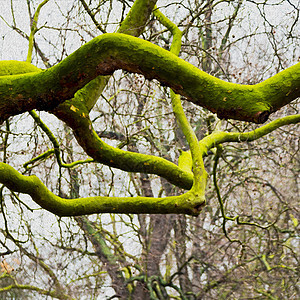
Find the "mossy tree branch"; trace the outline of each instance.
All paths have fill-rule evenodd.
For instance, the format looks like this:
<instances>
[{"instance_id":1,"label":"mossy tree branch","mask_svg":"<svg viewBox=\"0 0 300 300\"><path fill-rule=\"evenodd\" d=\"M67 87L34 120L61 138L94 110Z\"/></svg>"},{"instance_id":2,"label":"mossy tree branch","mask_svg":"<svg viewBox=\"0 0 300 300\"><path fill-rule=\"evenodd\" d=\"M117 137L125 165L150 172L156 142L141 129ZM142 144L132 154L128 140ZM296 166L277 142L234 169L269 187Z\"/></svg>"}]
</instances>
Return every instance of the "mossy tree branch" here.
<instances>
[{"instance_id":1,"label":"mossy tree branch","mask_svg":"<svg viewBox=\"0 0 300 300\"><path fill-rule=\"evenodd\" d=\"M124 150L112 147L100 139L93 127L89 117L88 112L84 104L78 100L72 99L71 109L68 110L71 104L67 101L60 105L60 109L54 111L55 115L66 122L66 124L72 128L77 141L88 155L92 157L97 162L129 172L139 172L158 175L163 177L173 184L185 189L190 189L193 182L193 174L190 172L186 172L175 164L163 158Z\"/></svg>"},{"instance_id":2,"label":"mossy tree branch","mask_svg":"<svg viewBox=\"0 0 300 300\"><path fill-rule=\"evenodd\" d=\"M143 197L110 197L100 196L71 199L65 199L58 196L49 191L45 185L35 176L24 176L7 164L0 162L0 182L13 191L23 193L30 195L33 200L43 208L59 216L69 216L84 215L96 213L144 213L167 214L173 213L178 214L183 214L198 215L203 205L203 199L196 197L191 191L179 196L172 196L163 198Z\"/></svg>"},{"instance_id":3,"label":"mossy tree branch","mask_svg":"<svg viewBox=\"0 0 300 300\"><path fill-rule=\"evenodd\" d=\"M224 132L220 131L218 132L214 132L206 137L200 142L207 151L212 148L224 143L231 142L243 142L245 141L250 142L258 139L285 125L296 124L300 122L300 114L296 114L298 115L293 115L280 118L273 121L263 126L252 131L240 133L241 132Z\"/></svg>"},{"instance_id":4,"label":"mossy tree branch","mask_svg":"<svg viewBox=\"0 0 300 300\"><path fill-rule=\"evenodd\" d=\"M32 58L32 54L34 43L34 36L37 31L38 31L37 24L41 8L50 0L45 0L39 4L35 13L32 21L31 30L29 38L29 42L27 58L26 61L29 63L31 63Z\"/></svg>"},{"instance_id":5,"label":"mossy tree branch","mask_svg":"<svg viewBox=\"0 0 300 300\"><path fill-rule=\"evenodd\" d=\"M205 155L210 149L222 144L231 142L240 143L245 141L250 142L258 139L270 133L283 126L300 123L300 114L296 115L288 116L274 120L268 124L254 130L247 132L231 132L215 131L210 134L202 139L199 143L202 150L202 155ZM178 164L179 164L181 168L187 172L191 172L192 166L191 151L181 151Z\"/></svg>"},{"instance_id":6,"label":"mossy tree branch","mask_svg":"<svg viewBox=\"0 0 300 300\"><path fill-rule=\"evenodd\" d=\"M184 115L178 95L172 94L174 112L189 142L194 160L190 160L190 152L183 152L180 158L180 167L164 159L158 157L129 152L114 148L104 143L98 136L94 130L88 114L107 82L107 77L96 76L110 74L119 68L129 71L143 74L150 79L155 78L196 104L206 107L224 117L261 122L265 121L269 114L299 96L300 63L257 85L251 86L244 86L225 82L203 72L165 50L148 42L122 34L105 34L86 44L58 65L47 70L43 71L27 63L12 61L5 61L0 64L0 86L0 122L10 116L35 108L52 112L65 122L73 129L78 142L84 148L85 152L99 162L130 172L142 172L160 175L179 187L191 189L194 179L191 163L196 177L206 179L202 157L208 149L224 142L236 142L258 138L284 125L299 122L299 118L280 119L262 127L254 133L234 133L216 132L198 142ZM30 194L33 200L47 210L61 216L70 216L104 212L127 213L182 213L198 215L204 203L204 187L200 184L201 195L197 194L194 189L180 196L162 198L136 197L91 197L75 199L63 199L50 192L36 176L24 176L5 163L0 163L0 182L14 191ZM159 20L176 33L174 39L180 42L181 33L157 10L156 15ZM134 4L147 2L154 6L156 1L137 0ZM176 42L171 47L177 55ZM130 22L124 23L130 27Z\"/></svg>"},{"instance_id":7,"label":"mossy tree branch","mask_svg":"<svg viewBox=\"0 0 300 300\"><path fill-rule=\"evenodd\" d=\"M185 136L190 148L190 151L192 159L192 171L194 175L193 187L192 187L191 191L193 191L195 196L205 199L205 192L207 177L207 173L205 169L202 156L203 152L198 141L197 137L190 124L184 112L181 102L180 95L176 94L172 89L171 91L171 98L173 111L179 126ZM165 16L156 8L154 14L160 22L162 24L167 27L169 31L173 34L173 40L171 46L170 52L178 56L181 48L181 43L182 33L176 25L172 22Z\"/></svg>"},{"instance_id":8,"label":"mossy tree branch","mask_svg":"<svg viewBox=\"0 0 300 300\"><path fill-rule=\"evenodd\" d=\"M275 111L300 96L300 63L293 66L283 71L263 82L252 86L229 83L216 78L200 70L169 52L149 42L124 34L115 33L113 34L103 34L84 45L57 65L44 71L39 71L21 75L5 76L0 77L0 121L2 122L9 117L32 109L45 110L49 111L64 101L73 97L75 93L93 79L100 75L108 75L119 69L142 74L149 79L157 79L163 84L169 86L177 93L185 97L190 101L217 113L220 118L229 118L260 123L266 121L270 113ZM1 64L20 64L16 61L4 62Z\"/></svg>"}]
</instances>

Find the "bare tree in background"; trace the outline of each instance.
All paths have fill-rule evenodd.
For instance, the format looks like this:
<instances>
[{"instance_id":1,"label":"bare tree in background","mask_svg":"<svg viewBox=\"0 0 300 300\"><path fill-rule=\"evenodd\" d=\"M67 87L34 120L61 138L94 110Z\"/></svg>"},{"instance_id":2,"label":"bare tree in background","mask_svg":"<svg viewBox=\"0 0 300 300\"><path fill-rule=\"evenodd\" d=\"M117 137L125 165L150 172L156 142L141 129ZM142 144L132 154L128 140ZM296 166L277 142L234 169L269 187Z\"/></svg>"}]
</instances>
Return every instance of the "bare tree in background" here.
<instances>
[{"instance_id":1,"label":"bare tree in background","mask_svg":"<svg viewBox=\"0 0 300 300\"><path fill-rule=\"evenodd\" d=\"M0 299L254 299L297 299L299 295L299 145L297 133L299 118L299 62L299 4L289 1L183 1L179 2L142 0L130 1L77 1L66 3L47 1L12 1L10 14L1 14L1 22L7 26L2 40L4 45L12 35L23 41L29 41L29 50L22 48L25 62L9 61L0 62L1 150L1 246ZM206 74L221 87L202 90L203 98L195 83L206 82ZM21 6L30 17L30 28L21 25L17 13ZM166 60L170 61L170 70L183 64L181 71L171 75ZM192 65L206 72L191 76L190 69ZM242 85L226 85L227 82L250 85L245 92ZM271 77L260 91L259 83ZM101 58L107 44L109 56ZM172 91L167 86L181 94L183 101ZM259 93L260 99L252 97L250 93ZM48 70L43 73L34 65ZM112 41L118 48L109 48ZM267 125L255 125L268 120ZM185 65L176 55L190 64ZM30 81L32 89L25 88ZM36 175L43 183L30 175Z\"/></svg>"}]
</instances>

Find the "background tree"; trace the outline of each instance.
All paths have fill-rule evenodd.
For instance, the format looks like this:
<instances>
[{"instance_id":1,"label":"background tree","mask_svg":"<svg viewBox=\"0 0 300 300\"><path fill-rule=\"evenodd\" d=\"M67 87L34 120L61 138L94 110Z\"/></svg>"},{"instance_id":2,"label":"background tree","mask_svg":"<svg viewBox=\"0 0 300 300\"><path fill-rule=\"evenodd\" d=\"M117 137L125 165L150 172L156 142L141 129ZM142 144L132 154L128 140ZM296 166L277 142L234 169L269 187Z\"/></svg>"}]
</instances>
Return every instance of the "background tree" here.
<instances>
[{"instance_id":1,"label":"background tree","mask_svg":"<svg viewBox=\"0 0 300 300\"><path fill-rule=\"evenodd\" d=\"M182 103L185 114L198 139L210 148L204 158L205 168L209 175L206 193L206 206L197 218L181 215L98 215L61 218L49 214L24 195L2 187L1 209L3 225L1 240L3 259L2 264L1 291L9 300L15 291L24 290L26 295L46 295L60 299L88 299L110 297L145 299L216 299L260 297L275 299L296 299L298 294L298 218L297 201L299 197L297 188L299 156L296 126L280 127L297 121L298 100L271 116L270 124L265 127L237 121L221 121L208 111L188 102ZM72 99L58 106L51 114L32 112L8 119L1 127L3 161L26 175L37 174L51 191L65 199L73 199L89 196L106 197L125 196L157 197L183 195L182 182L192 182L189 142L177 125L192 134L184 123L184 117L176 108L176 96L154 81L148 81L141 76L119 71L109 78L98 77ZM259 82L292 65L298 60L299 38L296 33L299 28L297 7L288 1L284 3L244 1L200 1L181 3L157 3L159 10L154 7L156 1L136 1L128 15L129 7L126 2L106 1L99 3L80 1L67 6L60 4L51 7L51 1L37 2L26 2L31 20L31 32L27 36L28 28L19 28L16 10L20 2L12 3L12 18L2 16L8 26L22 38L27 37L35 51L28 50L27 61L48 68L60 62L82 44L102 33L118 31L140 37L173 52L182 34L181 57L207 72L227 81L252 84ZM86 138L80 130L87 134L91 128L109 145L138 154L149 153L165 159L164 163L179 160L180 170L172 164L172 168L183 176L181 183L165 175L176 187L163 178L145 173L124 175L106 156L105 165L96 163ZM85 113L77 100L83 98L88 108L91 122L83 123L79 130L75 126L80 114ZM270 8L282 13L282 18L273 21ZM47 6L53 17L41 14L37 28L38 13L47 12ZM177 122L172 111L171 98L177 114ZM87 158L77 141L92 158ZM248 22L260 13L256 22ZM119 207L113 203L109 209ZM6 34L3 45L9 40Z\"/></svg>"}]
</instances>

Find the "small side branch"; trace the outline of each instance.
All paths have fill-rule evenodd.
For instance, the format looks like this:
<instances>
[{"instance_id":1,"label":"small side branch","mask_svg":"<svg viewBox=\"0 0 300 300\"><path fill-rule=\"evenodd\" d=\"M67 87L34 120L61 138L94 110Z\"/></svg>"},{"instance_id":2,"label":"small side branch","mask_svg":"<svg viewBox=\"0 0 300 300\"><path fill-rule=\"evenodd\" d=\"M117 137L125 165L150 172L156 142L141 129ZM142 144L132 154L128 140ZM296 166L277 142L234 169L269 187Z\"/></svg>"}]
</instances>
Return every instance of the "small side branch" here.
<instances>
[{"instance_id":1,"label":"small side branch","mask_svg":"<svg viewBox=\"0 0 300 300\"><path fill-rule=\"evenodd\" d=\"M229 142L241 142L245 141L250 142L260 138L283 126L292 124L296 124L300 122L300 114L296 114L298 115L293 115L280 118L273 121L259 128L249 132L240 133L240 132L215 132L209 135L199 142L206 148L206 151L221 144Z\"/></svg>"}]
</instances>

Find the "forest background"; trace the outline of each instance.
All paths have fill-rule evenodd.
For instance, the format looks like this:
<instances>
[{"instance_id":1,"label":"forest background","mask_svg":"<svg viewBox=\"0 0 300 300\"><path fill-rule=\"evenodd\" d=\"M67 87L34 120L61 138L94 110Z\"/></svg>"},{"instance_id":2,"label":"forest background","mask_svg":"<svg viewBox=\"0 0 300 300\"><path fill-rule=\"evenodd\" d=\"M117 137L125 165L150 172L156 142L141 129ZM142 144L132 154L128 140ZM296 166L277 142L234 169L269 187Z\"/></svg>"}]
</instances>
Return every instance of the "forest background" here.
<instances>
[{"instance_id":1,"label":"forest background","mask_svg":"<svg viewBox=\"0 0 300 300\"><path fill-rule=\"evenodd\" d=\"M299 295L299 128L293 118L299 113L299 99L295 100L269 116L268 125L279 120L285 120L258 138L244 138L248 132L255 132L264 125L243 121L218 119L217 114L183 99L181 103L188 121L198 140L222 132L241 134L239 139L209 148L203 159L208 181L205 190L206 205L196 210L197 217L184 214L156 214L106 213L68 217L57 216L43 209L28 196L1 186L0 247L1 260L0 281L0 299L272 299L297 299ZM226 81L242 84L256 84L299 62L300 57L299 36L300 28L299 15L300 1L213 0L193 1L125 1L119 0L87 1L52 1L13 0L1 1L0 24L0 59L26 61L40 68L47 69L59 63L87 42L105 33L122 32L151 42L166 50L174 51L178 34L181 40L179 56L205 72ZM184 195L184 188L152 173L124 172L109 163L105 165L90 158L78 143L71 128L51 112L32 111L11 117L3 122L0 129L1 161L13 167L24 175L37 175L54 194L66 199L92 196L111 197L135 196L157 198ZM157 80L148 80L141 75L119 70L95 84L103 86L93 97L97 99L89 113L92 126L103 141L116 148L143 154L151 154L177 164L186 156L191 145L172 109L173 93ZM142 6L137 10L133 4Z\"/></svg>"}]
</instances>

